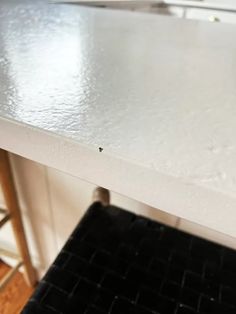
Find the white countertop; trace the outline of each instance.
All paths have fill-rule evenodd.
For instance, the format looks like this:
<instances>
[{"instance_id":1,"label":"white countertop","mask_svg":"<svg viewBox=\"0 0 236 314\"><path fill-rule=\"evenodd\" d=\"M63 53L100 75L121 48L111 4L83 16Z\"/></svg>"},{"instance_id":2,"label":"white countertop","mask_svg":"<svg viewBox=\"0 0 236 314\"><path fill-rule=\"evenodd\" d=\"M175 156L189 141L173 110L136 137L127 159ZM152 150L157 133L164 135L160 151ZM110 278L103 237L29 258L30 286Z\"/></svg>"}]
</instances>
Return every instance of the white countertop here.
<instances>
[{"instance_id":1,"label":"white countertop","mask_svg":"<svg viewBox=\"0 0 236 314\"><path fill-rule=\"evenodd\" d=\"M71 5L50 4L43 6L2 6L0 10L0 147L107 188L168 212L236 237L236 26L169 18L155 15L87 8ZM99 146L104 150L99 152Z\"/></svg>"}]
</instances>

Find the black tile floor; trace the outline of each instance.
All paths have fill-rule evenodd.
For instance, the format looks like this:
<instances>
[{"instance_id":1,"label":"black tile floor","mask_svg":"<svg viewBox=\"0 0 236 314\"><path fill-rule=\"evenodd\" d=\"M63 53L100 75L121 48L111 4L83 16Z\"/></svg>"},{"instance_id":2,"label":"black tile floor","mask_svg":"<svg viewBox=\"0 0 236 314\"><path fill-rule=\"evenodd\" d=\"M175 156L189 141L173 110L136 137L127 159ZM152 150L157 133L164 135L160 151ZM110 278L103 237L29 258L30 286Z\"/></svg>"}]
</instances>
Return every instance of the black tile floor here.
<instances>
[{"instance_id":1,"label":"black tile floor","mask_svg":"<svg viewBox=\"0 0 236 314\"><path fill-rule=\"evenodd\" d=\"M95 203L89 209L71 236L44 278L40 283L34 294L22 313L27 314L128 314L193 314L197 313L208 314L236 314L236 251L227 248L171 228L159 223L112 206L104 208L99 203Z\"/></svg>"}]
</instances>

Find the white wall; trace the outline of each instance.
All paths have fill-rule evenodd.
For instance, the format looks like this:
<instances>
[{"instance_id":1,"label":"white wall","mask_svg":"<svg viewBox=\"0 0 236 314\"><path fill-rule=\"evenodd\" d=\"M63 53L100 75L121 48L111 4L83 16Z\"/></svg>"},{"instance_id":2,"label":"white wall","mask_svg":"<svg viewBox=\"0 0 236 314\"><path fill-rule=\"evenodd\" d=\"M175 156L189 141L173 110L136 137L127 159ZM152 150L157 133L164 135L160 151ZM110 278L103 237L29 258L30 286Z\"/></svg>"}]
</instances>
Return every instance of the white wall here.
<instances>
[{"instance_id":1,"label":"white wall","mask_svg":"<svg viewBox=\"0 0 236 314\"><path fill-rule=\"evenodd\" d=\"M61 248L67 238L83 214L86 209L91 203L92 192L96 186L76 178L15 155L12 155L11 158L20 204L30 250L34 263L38 270L40 276L42 276ZM235 239L219 233L175 217L163 212L117 194L111 192L112 203L116 205L152 218L173 226L229 246L236 248ZM15 251L14 238L11 231L10 224L0 231L0 244ZM4 202L0 192L0 204Z\"/></svg>"}]
</instances>

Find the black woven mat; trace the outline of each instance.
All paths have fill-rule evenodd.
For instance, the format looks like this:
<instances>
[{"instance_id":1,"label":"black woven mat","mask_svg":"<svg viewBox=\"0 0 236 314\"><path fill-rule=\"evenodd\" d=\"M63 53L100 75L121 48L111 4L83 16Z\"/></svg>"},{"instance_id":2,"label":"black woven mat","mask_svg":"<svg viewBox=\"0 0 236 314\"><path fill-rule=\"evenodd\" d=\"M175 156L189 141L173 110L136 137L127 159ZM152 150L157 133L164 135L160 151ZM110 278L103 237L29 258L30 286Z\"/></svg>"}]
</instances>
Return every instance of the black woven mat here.
<instances>
[{"instance_id":1,"label":"black woven mat","mask_svg":"<svg viewBox=\"0 0 236 314\"><path fill-rule=\"evenodd\" d=\"M112 206L105 208L98 203L94 203L90 208L71 236L44 278L40 283L34 294L23 311L22 314L101 314L190 314L198 313L225 314L236 314L236 252L224 247L163 225Z\"/></svg>"}]
</instances>

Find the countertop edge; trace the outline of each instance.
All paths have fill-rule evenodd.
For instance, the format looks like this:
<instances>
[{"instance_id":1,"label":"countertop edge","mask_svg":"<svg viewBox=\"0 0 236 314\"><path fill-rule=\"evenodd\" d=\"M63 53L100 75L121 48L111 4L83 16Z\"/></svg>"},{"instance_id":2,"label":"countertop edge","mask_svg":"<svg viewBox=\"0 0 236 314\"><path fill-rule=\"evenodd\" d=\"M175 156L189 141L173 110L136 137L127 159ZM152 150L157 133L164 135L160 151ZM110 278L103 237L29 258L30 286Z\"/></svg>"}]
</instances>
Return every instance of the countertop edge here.
<instances>
[{"instance_id":1,"label":"countertop edge","mask_svg":"<svg viewBox=\"0 0 236 314\"><path fill-rule=\"evenodd\" d=\"M112 156L98 150L92 149L58 135L25 125L20 124L11 120L0 118L0 147L8 151L39 163L56 169L91 183L110 189L110 190L164 211L171 214L188 220L210 228L223 233L236 237L236 221L231 218L235 217L234 208L236 208L236 199L228 195L215 191L188 183L182 179L168 176L122 159Z\"/></svg>"}]
</instances>

